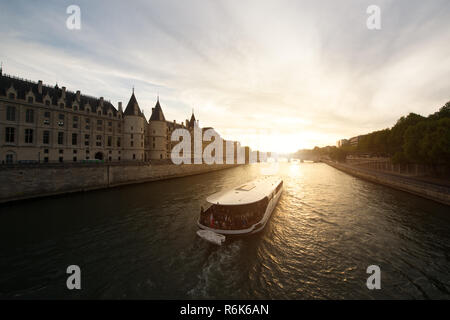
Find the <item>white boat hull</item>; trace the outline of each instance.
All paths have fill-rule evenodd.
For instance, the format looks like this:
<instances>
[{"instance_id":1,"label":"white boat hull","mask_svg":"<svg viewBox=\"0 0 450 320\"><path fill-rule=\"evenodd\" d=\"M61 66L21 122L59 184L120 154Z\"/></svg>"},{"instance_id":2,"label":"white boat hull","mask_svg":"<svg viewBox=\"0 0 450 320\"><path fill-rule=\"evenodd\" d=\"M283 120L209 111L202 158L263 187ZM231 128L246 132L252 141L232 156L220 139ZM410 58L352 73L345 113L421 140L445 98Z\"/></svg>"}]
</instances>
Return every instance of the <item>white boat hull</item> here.
<instances>
[{"instance_id":1,"label":"white boat hull","mask_svg":"<svg viewBox=\"0 0 450 320\"><path fill-rule=\"evenodd\" d=\"M197 233L197 235L205 240L214 244L220 245L224 242L226 238L222 235L212 231L206 230L198 230Z\"/></svg>"}]
</instances>

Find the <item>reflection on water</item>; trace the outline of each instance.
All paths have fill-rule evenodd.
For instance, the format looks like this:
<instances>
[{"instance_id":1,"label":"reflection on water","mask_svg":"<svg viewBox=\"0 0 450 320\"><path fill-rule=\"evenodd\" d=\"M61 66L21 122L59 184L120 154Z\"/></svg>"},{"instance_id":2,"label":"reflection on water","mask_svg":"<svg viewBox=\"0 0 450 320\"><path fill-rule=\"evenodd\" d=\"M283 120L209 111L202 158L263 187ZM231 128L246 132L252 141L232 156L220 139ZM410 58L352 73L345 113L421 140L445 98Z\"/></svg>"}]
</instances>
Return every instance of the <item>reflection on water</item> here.
<instances>
[{"instance_id":1,"label":"reflection on water","mask_svg":"<svg viewBox=\"0 0 450 320\"><path fill-rule=\"evenodd\" d=\"M360 180L320 163L282 163L278 174L284 178L284 191L270 221L262 232L253 235L231 238L220 248L196 237L196 221L200 207L208 195L226 188L236 186L260 175L259 165L244 166L208 174L112 189L30 201L1 207L0 222L0 298L42 297L55 298L214 298L319 299L338 298L450 298L449 240L450 220L447 207L401 192ZM82 271L82 291L68 291L65 286L67 265L78 264ZM382 290L372 292L366 288L366 268L373 264L379 265L382 273Z\"/></svg>"}]
</instances>

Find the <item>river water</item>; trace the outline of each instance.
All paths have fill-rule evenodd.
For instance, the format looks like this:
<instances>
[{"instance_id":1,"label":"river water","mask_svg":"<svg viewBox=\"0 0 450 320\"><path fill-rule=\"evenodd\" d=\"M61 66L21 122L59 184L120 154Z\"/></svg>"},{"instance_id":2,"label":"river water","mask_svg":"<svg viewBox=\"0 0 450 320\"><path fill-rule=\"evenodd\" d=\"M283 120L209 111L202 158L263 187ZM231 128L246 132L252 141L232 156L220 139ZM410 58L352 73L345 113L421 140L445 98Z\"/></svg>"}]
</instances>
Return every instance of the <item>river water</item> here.
<instances>
[{"instance_id":1,"label":"river water","mask_svg":"<svg viewBox=\"0 0 450 320\"><path fill-rule=\"evenodd\" d=\"M450 298L450 214L447 206L358 179L321 163L281 164L278 173L284 180L284 190L279 203L264 230L258 234L230 239L221 247L207 243L196 235L196 221L200 207L208 195L226 188L231 188L261 175L261 164L248 165L201 175L56 197L32 200L0 207L0 298L47 298L204 299L349 299ZM66 267L77 264L81 269L81 290L66 289ZM381 270L381 290L369 290L366 286L368 265L378 265Z\"/></svg>"}]
</instances>

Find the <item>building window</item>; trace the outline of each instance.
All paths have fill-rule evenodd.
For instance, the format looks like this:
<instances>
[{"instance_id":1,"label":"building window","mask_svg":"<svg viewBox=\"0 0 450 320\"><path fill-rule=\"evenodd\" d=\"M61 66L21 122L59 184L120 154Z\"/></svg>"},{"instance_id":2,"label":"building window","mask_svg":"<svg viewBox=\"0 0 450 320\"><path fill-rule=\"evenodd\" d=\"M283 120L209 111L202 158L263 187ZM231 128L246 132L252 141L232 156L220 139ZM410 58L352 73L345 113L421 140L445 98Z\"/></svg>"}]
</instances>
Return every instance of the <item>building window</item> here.
<instances>
[{"instance_id":1,"label":"building window","mask_svg":"<svg viewBox=\"0 0 450 320\"><path fill-rule=\"evenodd\" d=\"M6 154L6 163L9 164L13 163L13 154Z\"/></svg>"},{"instance_id":2,"label":"building window","mask_svg":"<svg viewBox=\"0 0 450 320\"><path fill-rule=\"evenodd\" d=\"M72 145L77 145L77 135L78 134L74 133L72 135Z\"/></svg>"},{"instance_id":3,"label":"building window","mask_svg":"<svg viewBox=\"0 0 450 320\"><path fill-rule=\"evenodd\" d=\"M85 137L85 146L89 146L90 142L90 135L86 134Z\"/></svg>"},{"instance_id":4,"label":"building window","mask_svg":"<svg viewBox=\"0 0 450 320\"><path fill-rule=\"evenodd\" d=\"M11 99L15 99L15 94L13 93L9 93L8 97Z\"/></svg>"},{"instance_id":5,"label":"building window","mask_svg":"<svg viewBox=\"0 0 450 320\"><path fill-rule=\"evenodd\" d=\"M49 153L49 149L44 149L44 153L47 154Z\"/></svg>"},{"instance_id":6,"label":"building window","mask_svg":"<svg viewBox=\"0 0 450 320\"><path fill-rule=\"evenodd\" d=\"M117 147L120 147L121 145L121 140L119 136L117 139Z\"/></svg>"},{"instance_id":7,"label":"building window","mask_svg":"<svg viewBox=\"0 0 450 320\"><path fill-rule=\"evenodd\" d=\"M51 122L47 119L44 119L44 125L49 125L50 123Z\"/></svg>"},{"instance_id":8,"label":"building window","mask_svg":"<svg viewBox=\"0 0 450 320\"><path fill-rule=\"evenodd\" d=\"M58 124L58 126L64 126L64 118L65 118L64 114L59 114L58 119L59 119Z\"/></svg>"},{"instance_id":9,"label":"building window","mask_svg":"<svg viewBox=\"0 0 450 320\"><path fill-rule=\"evenodd\" d=\"M75 157L77 156L73 157L73 162L76 162L77 161L77 157Z\"/></svg>"},{"instance_id":10,"label":"building window","mask_svg":"<svg viewBox=\"0 0 450 320\"><path fill-rule=\"evenodd\" d=\"M60 145L64 144L64 133L62 132L58 132L58 144L60 144Z\"/></svg>"},{"instance_id":11,"label":"building window","mask_svg":"<svg viewBox=\"0 0 450 320\"><path fill-rule=\"evenodd\" d=\"M45 104L46 106L50 106L50 100L45 100Z\"/></svg>"},{"instance_id":12,"label":"building window","mask_svg":"<svg viewBox=\"0 0 450 320\"><path fill-rule=\"evenodd\" d=\"M44 157L44 163L48 163L49 162L49 158L48 157Z\"/></svg>"},{"instance_id":13,"label":"building window","mask_svg":"<svg viewBox=\"0 0 450 320\"><path fill-rule=\"evenodd\" d=\"M135 154L133 154L133 160L137 159L136 158Z\"/></svg>"},{"instance_id":14,"label":"building window","mask_svg":"<svg viewBox=\"0 0 450 320\"><path fill-rule=\"evenodd\" d=\"M49 144L49 142L50 132L48 131L44 131L43 134L43 144ZM48 150L47 148L46 150Z\"/></svg>"},{"instance_id":15,"label":"building window","mask_svg":"<svg viewBox=\"0 0 450 320\"><path fill-rule=\"evenodd\" d=\"M97 135L96 138L96 146L101 146L102 144L101 139L102 141L102 137L101 135Z\"/></svg>"},{"instance_id":16,"label":"building window","mask_svg":"<svg viewBox=\"0 0 450 320\"><path fill-rule=\"evenodd\" d=\"M63 154L64 150L63 149L59 149L59 154Z\"/></svg>"},{"instance_id":17,"label":"building window","mask_svg":"<svg viewBox=\"0 0 450 320\"><path fill-rule=\"evenodd\" d=\"M134 142L133 141L129 142L131 143L131 147L133 147L134 146Z\"/></svg>"},{"instance_id":18,"label":"building window","mask_svg":"<svg viewBox=\"0 0 450 320\"><path fill-rule=\"evenodd\" d=\"M59 162L63 162L63 157L59 157Z\"/></svg>"},{"instance_id":19,"label":"building window","mask_svg":"<svg viewBox=\"0 0 450 320\"><path fill-rule=\"evenodd\" d=\"M27 109L26 112L26 122L31 123L35 122L34 121L34 110L30 109Z\"/></svg>"},{"instance_id":20,"label":"building window","mask_svg":"<svg viewBox=\"0 0 450 320\"><path fill-rule=\"evenodd\" d=\"M60 103L59 105L62 110L64 107L64 103Z\"/></svg>"},{"instance_id":21,"label":"building window","mask_svg":"<svg viewBox=\"0 0 450 320\"><path fill-rule=\"evenodd\" d=\"M97 131L102 131L103 128L102 127L103 123L102 120L97 120Z\"/></svg>"},{"instance_id":22,"label":"building window","mask_svg":"<svg viewBox=\"0 0 450 320\"><path fill-rule=\"evenodd\" d=\"M77 116L73 116L73 128L78 128L78 118Z\"/></svg>"},{"instance_id":23,"label":"building window","mask_svg":"<svg viewBox=\"0 0 450 320\"><path fill-rule=\"evenodd\" d=\"M6 127L5 136L5 142L12 143L15 141L15 128L10 127Z\"/></svg>"},{"instance_id":24,"label":"building window","mask_svg":"<svg viewBox=\"0 0 450 320\"><path fill-rule=\"evenodd\" d=\"M44 113L44 117L46 118L50 118L51 113L47 111L47 112Z\"/></svg>"},{"instance_id":25,"label":"building window","mask_svg":"<svg viewBox=\"0 0 450 320\"><path fill-rule=\"evenodd\" d=\"M112 145L112 138L113 137L109 136L108 137L107 143L108 147L111 147Z\"/></svg>"},{"instance_id":26,"label":"building window","mask_svg":"<svg viewBox=\"0 0 450 320\"><path fill-rule=\"evenodd\" d=\"M25 143L32 143L33 141L33 129L25 129Z\"/></svg>"},{"instance_id":27,"label":"building window","mask_svg":"<svg viewBox=\"0 0 450 320\"><path fill-rule=\"evenodd\" d=\"M29 96L31 97L28 97L28 103L33 103L34 101L33 97Z\"/></svg>"},{"instance_id":28,"label":"building window","mask_svg":"<svg viewBox=\"0 0 450 320\"><path fill-rule=\"evenodd\" d=\"M16 108L13 106L7 106L6 120L11 121L15 121L15 114Z\"/></svg>"}]
</instances>

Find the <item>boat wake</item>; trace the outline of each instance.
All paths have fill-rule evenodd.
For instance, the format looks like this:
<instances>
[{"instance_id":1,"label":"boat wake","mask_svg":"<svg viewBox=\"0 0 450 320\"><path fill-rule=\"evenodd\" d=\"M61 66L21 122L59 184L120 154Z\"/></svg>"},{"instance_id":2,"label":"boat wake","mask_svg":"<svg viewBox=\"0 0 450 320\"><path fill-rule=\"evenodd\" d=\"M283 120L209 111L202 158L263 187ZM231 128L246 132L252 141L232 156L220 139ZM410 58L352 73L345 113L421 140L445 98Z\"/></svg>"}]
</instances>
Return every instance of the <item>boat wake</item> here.
<instances>
[{"instance_id":1,"label":"boat wake","mask_svg":"<svg viewBox=\"0 0 450 320\"><path fill-rule=\"evenodd\" d=\"M198 282L186 293L190 298L200 299L204 298L213 299L223 296L223 292L231 292L228 290L224 290L236 285L240 276L240 272L236 266L236 262L240 257L239 251L240 252L243 244L243 240L238 240L219 247L210 254L197 275Z\"/></svg>"}]
</instances>

